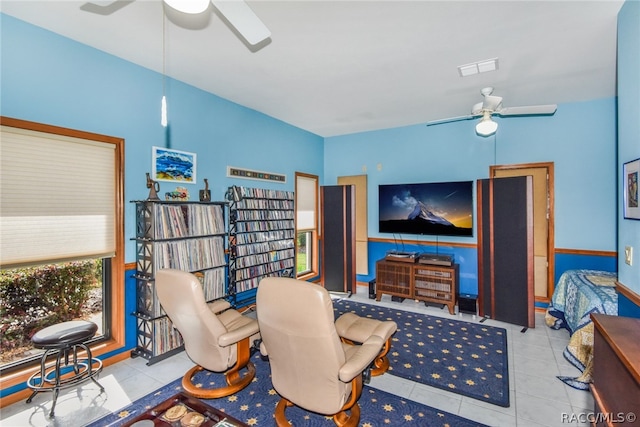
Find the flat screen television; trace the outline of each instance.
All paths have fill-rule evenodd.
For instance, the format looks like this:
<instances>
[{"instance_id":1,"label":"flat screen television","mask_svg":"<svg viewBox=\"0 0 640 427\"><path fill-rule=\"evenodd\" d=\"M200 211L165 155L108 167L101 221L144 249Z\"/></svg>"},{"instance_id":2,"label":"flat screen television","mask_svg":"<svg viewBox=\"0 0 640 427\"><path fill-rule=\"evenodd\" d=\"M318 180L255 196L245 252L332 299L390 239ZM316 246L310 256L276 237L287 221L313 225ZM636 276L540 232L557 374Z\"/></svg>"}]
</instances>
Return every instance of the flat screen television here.
<instances>
[{"instance_id":1,"label":"flat screen television","mask_svg":"<svg viewBox=\"0 0 640 427\"><path fill-rule=\"evenodd\" d=\"M444 182L379 185L379 233L460 236L473 236L473 181L459 181L455 182Z\"/></svg>"}]
</instances>

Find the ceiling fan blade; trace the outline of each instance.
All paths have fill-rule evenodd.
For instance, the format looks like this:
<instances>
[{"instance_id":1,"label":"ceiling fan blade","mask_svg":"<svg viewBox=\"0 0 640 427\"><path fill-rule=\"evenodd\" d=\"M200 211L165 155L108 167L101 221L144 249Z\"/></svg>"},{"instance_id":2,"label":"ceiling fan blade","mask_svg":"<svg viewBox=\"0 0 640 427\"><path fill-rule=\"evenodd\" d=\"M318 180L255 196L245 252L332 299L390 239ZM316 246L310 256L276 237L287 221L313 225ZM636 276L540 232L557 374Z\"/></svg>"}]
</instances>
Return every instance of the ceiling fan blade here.
<instances>
[{"instance_id":1,"label":"ceiling fan blade","mask_svg":"<svg viewBox=\"0 0 640 427\"><path fill-rule=\"evenodd\" d=\"M474 104L473 108L472 106L471 114L475 116L477 116L482 115L484 106L482 101L478 103Z\"/></svg>"},{"instance_id":2,"label":"ceiling fan blade","mask_svg":"<svg viewBox=\"0 0 640 427\"><path fill-rule=\"evenodd\" d=\"M253 46L265 40L271 36L271 32L243 0L210 0L216 8L224 17L240 34L249 44Z\"/></svg>"},{"instance_id":3,"label":"ceiling fan blade","mask_svg":"<svg viewBox=\"0 0 640 427\"><path fill-rule=\"evenodd\" d=\"M479 117L476 115L469 115L465 116L462 116L449 118L430 121L425 124L428 126L437 125L447 123L459 121L469 120Z\"/></svg>"},{"instance_id":4,"label":"ceiling fan blade","mask_svg":"<svg viewBox=\"0 0 640 427\"><path fill-rule=\"evenodd\" d=\"M80 7L81 10L88 12L106 16L110 15L115 12L133 2L135 0L113 0L111 1L97 1L84 3Z\"/></svg>"},{"instance_id":5,"label":"ceiling fan blade","mask_svg":"<svg viewBox=\"0 0 640 427\"><path fill-rule=\"evenodd\" d=\"M483 107L481 107L485 110L493 111L498 110L500 106L503 98L498 96L486 95L483 103Z\"/></svg>"},{"instance_id":6,"label":"ceiling fan blade","mask_svg":"<svg viewBox=\"0 0 640 427\"><path fill-rule=\"evenodd\" d=\"M495 113L501 116L512 116L535 115L551 115L555 113L557 109L557 104L550 104L548 105L525 106L521 107L513 107L503 108Z\"/></svg>"}]
</instances>

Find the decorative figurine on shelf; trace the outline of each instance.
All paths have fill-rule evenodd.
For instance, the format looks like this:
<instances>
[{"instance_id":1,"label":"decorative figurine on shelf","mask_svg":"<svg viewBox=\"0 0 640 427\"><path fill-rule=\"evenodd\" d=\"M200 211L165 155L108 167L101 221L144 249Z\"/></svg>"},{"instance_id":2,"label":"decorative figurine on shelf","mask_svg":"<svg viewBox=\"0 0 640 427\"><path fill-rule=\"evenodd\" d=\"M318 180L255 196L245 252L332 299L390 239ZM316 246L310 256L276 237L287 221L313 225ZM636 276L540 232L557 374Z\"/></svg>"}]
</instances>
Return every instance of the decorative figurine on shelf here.
<instances>
[{"instance_id":1,"label":"decorative figurine on shelf","mask_svg":"<svg viewBox=\"0 0 640 427\"><path fill-rule=\"evenodd\" d=\"M158 182L151 179L149 173L146 173L147 187L148 188L150 189L149 194L147 200L160 200L158 195L158 191L160 191L160 187Z\"/></svg>"},{"instance_id":2,"label":"decorative figurine on shelf","mask_svg":"<svg viewBox=\"0 0 640 427\"><path fill-rule=\"evenodd\" d=\"M211 193L209 189L208 183L208 179L205 178L204 180L205 186L205 188L199 191L199 200L202 202L207 202L211 201Z\"/></svg>"},{"instance_id":3,"label":"decorative figurine on shelf","mask_svg":"<svg viewBox=\"0 0 640 427\"><path fill-rule=\"evenodd\" d=\"M165 199L168 201L188 201L189 199L189 191L184 187L176 187L175 191L165 193Z\"/></svg>"}]
</instances>

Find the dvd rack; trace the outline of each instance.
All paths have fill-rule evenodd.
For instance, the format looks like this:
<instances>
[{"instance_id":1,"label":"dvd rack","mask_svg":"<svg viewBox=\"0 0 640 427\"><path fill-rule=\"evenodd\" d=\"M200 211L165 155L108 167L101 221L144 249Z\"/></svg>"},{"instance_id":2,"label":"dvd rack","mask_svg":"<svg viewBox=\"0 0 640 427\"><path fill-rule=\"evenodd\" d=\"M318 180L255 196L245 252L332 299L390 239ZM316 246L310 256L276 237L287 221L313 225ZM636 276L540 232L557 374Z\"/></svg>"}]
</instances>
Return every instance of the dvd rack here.
<instances>
[{"instance_id":1,"label":"dvd rack","mask_svg":"<svg viewBox=\"0 0 640 427\"><path fill-rule=\"evenodd\" d=\"M182 338L169 319L161 306L155 290L155 273L162 268L173 268L193 272L202 284L206 300L211 301L228 296L227 287L227 267L225 249L227 234L225 226L226 202L171 202L145 200L136 202L136 270L136 308L137 344L131 355L145 357L150 365L182 350L183 346Z\"/></svg>"},{"instance_id":2,"label":"dvd rack","mask_svg":"<svg viewBox=\"0 0 640 427\"><path fill-rule=\"evenodd\" d=\"M226 191L229 205L229 293L233 296L234 306L241 307L255 303L256 289L261 279L267 277L295 277L295 254L294 193L290 191L273 190L236 186L232 186Z\"/></svg>"}]
</instances>

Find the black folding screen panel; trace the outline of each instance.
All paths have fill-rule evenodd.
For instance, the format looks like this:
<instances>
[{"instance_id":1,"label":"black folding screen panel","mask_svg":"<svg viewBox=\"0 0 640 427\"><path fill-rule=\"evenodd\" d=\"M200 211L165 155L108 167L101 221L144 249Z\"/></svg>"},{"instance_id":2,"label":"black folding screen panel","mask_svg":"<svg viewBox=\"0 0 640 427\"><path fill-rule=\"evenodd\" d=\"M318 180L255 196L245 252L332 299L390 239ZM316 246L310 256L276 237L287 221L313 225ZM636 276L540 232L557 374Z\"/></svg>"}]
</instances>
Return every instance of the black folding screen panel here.
<instances>
[{"instance_id":1,"label":"black folding screen panel","mask_svg":"<svg viewBox=\"0 0 640 427\"><path fill-rule=\"evenodd\" d=\"M330 291L339 292L355 292L356 279L355 278L355 187L351 185L337 186L325 186L321 187L322 220L321 224L322 244L322 274L325 288Z\"/></svg>"},{"instance_id":2,"label":"black folding screen panel","mask_svg":"<svg viewBox=\"0 0 640 427\"><path fill-rule=\"evenodd\" d=\"M533 254L533 198L532 178L528 176L478 180L477 186L478 216L478 229L479 303L480 315L526 327L535 327L534 310Z\"/></svg>"}]
</instances>

